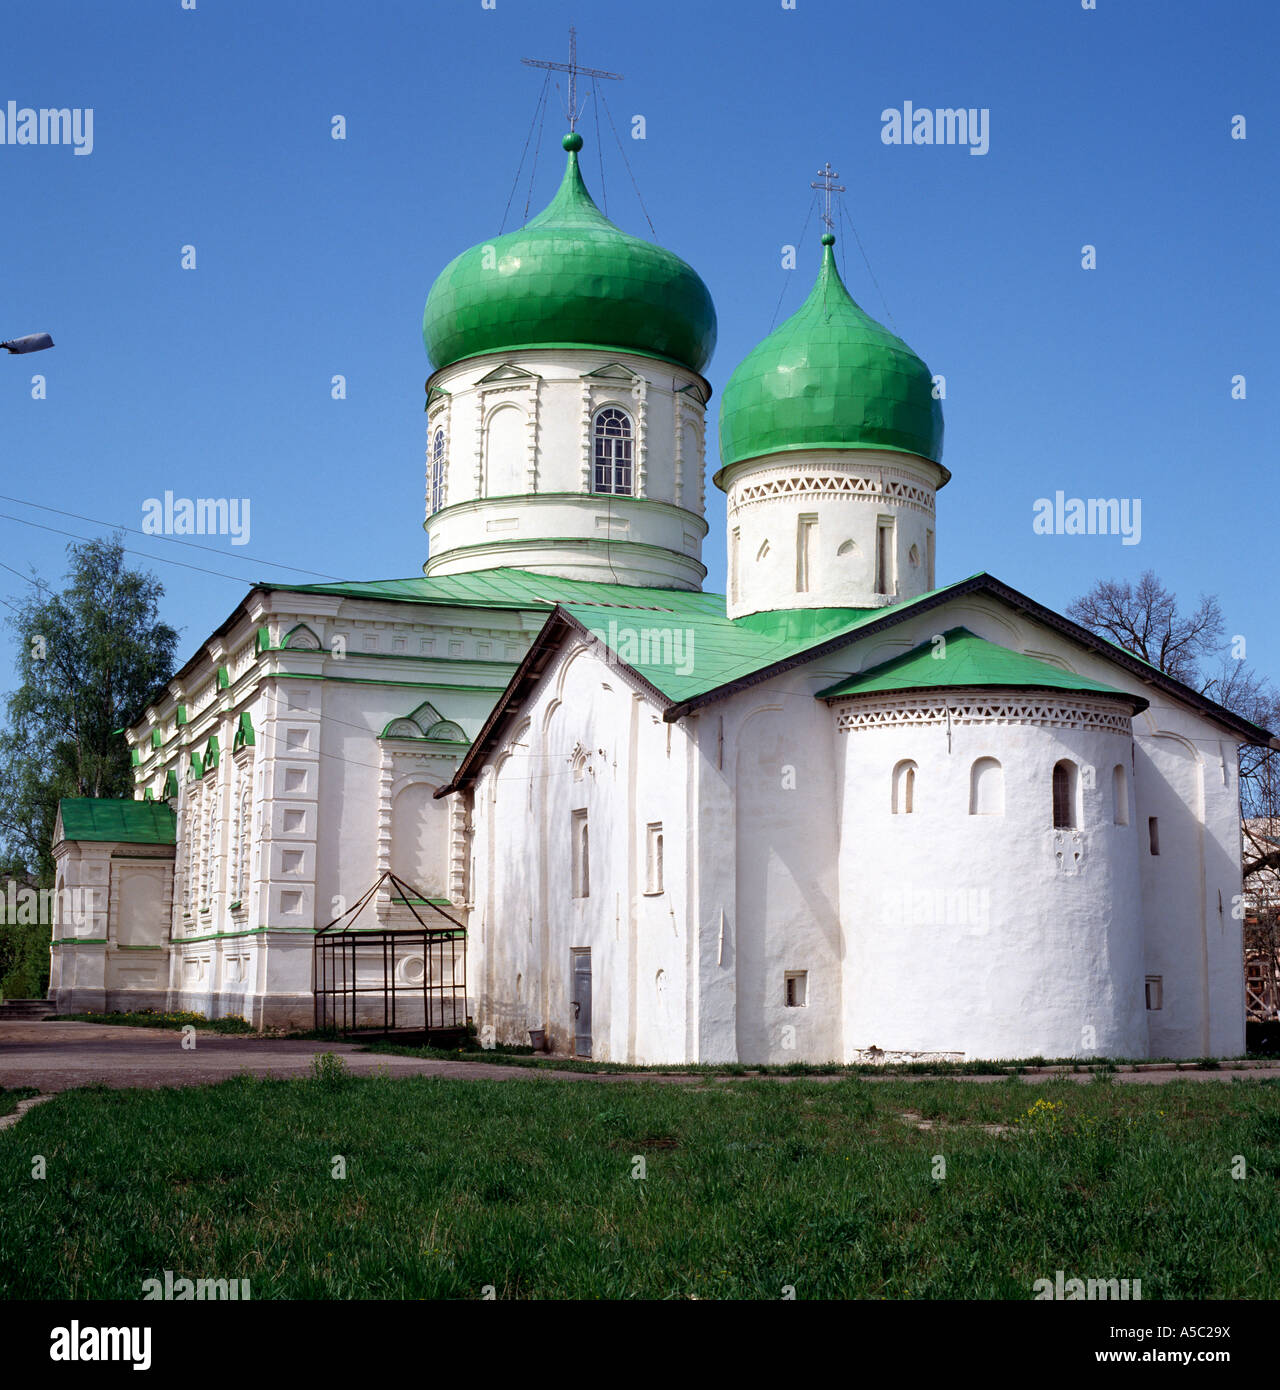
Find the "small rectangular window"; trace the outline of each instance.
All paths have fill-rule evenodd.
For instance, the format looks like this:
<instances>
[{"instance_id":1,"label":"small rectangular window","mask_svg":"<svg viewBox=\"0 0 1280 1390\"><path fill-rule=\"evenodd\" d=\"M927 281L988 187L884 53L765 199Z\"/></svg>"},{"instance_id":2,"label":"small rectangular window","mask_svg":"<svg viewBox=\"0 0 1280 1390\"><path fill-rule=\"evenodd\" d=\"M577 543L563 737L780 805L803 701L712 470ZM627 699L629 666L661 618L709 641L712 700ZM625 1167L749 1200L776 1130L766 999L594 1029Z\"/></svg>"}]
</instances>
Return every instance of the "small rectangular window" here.
<instances>
[{"instance_id":1,"label":"small rectangular window","mask_svg":"<svg viewBox=\"0 0 1280 1390\"><path fill-rule=\"evenodd\" d=\"M664 842L663 827L661 823L650 823L647 827L646 880L646 895L658 895L664 892Z\"/></svg>"},{"instance_id":2,"label":"small rectangular window","mask_svg":"<svg viewBox=\"0 0 1280 1390\"><path fill-rule=\"evenodd\" d=\"M807 971L794 971L785 973L785 1003L787 1007L803 1007L807 1005Z\"/></svg>"},{"instance_id":3,"label":"small rectangular window","mask_svg":"<svg viewBox=\"0 0 1280 1390\"><path fill-rule=\"evenodd\" d=\"M1149 835L1150 853L1154 856L1160 854L1158 818L1153 816L1149 818Z\"/></svg>"},{"instance_id":4,"label":"small rectangular window","mask_svg":"<svg viewBox=\"0 0 1280 1390\"><path fill-rule=\"evenodd\" d=\"M740 528L734 527L730 534L730 561L729 566L730 576L730 599L735 602L739 599L739 574L741 535Z\"/></svg>"},{"instance_id":5,"label":"small rectangular window","mask_svg":"<svg viewBox=\"0 0 1280 1390\"><path fill-rule=\"evenodd\" d=\"M579 898L589 897L590 875L589 835L586 809L572 811L571 818L572 844L571 848L572 896Z\"/></svg>"},{"instance_id":6,"label":"small rectangular window","mask_svg":"<svg viewBox=\"0 0 1280 1390\"><path fill-rule=\"evenodd\" d=\"M810 585L812 536L817 526L818 519L816 514L803 514L798 517L797 532L796 593L807 593Z\"/></svg>"},{"instance_id":7,"label":"small rectangular window","mask_svg":"<svg viewBox=\"0 0 1280 1390\"><path fill-rule=\"evenodd\" d=\"M878 520L875 559L875 593L881 595L891 595L895 592L894 555L894 538L895 522L893 518L882 518Z\"/></svg>"},{"instance_id":8,"label":"small rectangular window","mask_svg":"<svg viewBox=\"0 0 1280 1390\"><path fill-rule=\"evenodd\" d=\"M1146 1009L1150 1011L1158 1011L1162 1009L1162 975L1148 975L1145 979L1145 995Z\"/></svg>"}]
</instances>

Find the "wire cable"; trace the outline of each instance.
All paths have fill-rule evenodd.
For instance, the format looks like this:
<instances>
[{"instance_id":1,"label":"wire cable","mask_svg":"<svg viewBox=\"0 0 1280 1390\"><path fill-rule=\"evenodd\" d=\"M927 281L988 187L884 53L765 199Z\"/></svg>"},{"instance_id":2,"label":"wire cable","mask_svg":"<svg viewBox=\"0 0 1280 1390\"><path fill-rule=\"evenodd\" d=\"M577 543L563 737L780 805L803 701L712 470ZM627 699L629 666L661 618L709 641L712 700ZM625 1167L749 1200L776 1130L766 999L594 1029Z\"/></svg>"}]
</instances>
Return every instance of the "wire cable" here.
<instances>
[{"instance_id":1,"label":"wire cable","mask_svg":"<svg viewBox=\"0 0 1280 1390\"><path fill-rule=\"evenodd\" d=\"M223 555L228 553L224 548L146 531L142 529L61 509L19 498L0 494L0 501L5 501L108 527L113 530L122 530L169 543ZM230 556L236 559L302 574L311 575L321 579L343 582L342 577L245 554Z\"/></svg>"},{"instance_id":2,"label":"wire cable","mask_svg":"<svg viewBox=\"0 0 1280 1390\"><path fill-rule=\"evenodd\" d=\"M499 235L505 231L505 225L518 184L535 126L538 120L538 114L545 98L547 89L550 79L550 69L544 76L544 81L537 100L516 173L503 215Z\"/></svg>"},{"instance_id":3,"label":"wire cable","mask_svg":"<svg viewBox=\"0 0 1280 1390\"><path fill-rule=\"evenodd\" d=\"M848 226L861 253L870 278L880 298L890 325L896 335L901 336L880 286L877 280L867 257L856 228L844 207L842 202L839 206L842 219Z\"/></svg>"},{"instance_id":4,"label":"wire cable","mask_svg":"<svg viewBox=\"0 0 1280 1390\"><path fill-rule=\"evenodd\" d=\"M601 99L604 105L605 112L619 148L624 163L648 225L655 238L657 237L656 229L648 213L623 145L619 136L606 98L601 91Z\"/></svg>"},{"instance_id":5,"label":"wire cable","mask_svg":"<svg viewBox=\"0 0 1280 1390\"><path fill-rule=\"evenodd\" d=\"M787 272L770 323L769 332L773 331L782 302L784 296L792 281L791 273ZM817 201L817 190L813 194L801 233L796 243L797 249L802 245Z\"/></svg>"}]
</instances>

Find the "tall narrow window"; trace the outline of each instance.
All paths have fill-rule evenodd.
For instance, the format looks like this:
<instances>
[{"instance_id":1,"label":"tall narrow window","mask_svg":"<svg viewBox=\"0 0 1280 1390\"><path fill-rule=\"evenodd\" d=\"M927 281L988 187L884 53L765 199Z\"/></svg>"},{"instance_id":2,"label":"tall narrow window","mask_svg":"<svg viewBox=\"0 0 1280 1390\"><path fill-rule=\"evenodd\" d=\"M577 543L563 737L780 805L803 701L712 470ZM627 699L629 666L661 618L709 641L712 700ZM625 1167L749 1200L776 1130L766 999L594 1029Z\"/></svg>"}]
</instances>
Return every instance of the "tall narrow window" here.
<instances>
[{"instance_id":1,"label":"tall narrow window","mask_svg":"<svg viewBox=\"0 0 1280 1390\"><path fill-rule=\"evenodd\" d=\"M646 893L652 895L661 894L664 890L664 837L662 823L652 823L647 826Z\"/></svg>"},{"instance_id":2,"label":"tall narrow window","mask_svg":"<svg viewBox=\"0 0 1280 1390\"><path fill-rule=\"evenodd\" d=\"M894 556L894 544L895 522L893 518L882 518L878 520L876 543L875 568L875 593L882 595L892 595L895 591Z\"/></svg>"},{"instance_id":3,"label":"tall narrow window","mask_svg":"<svg viewBox=\"0 0 1280 1390\"><path fill-rule=\"evenodd\" d=\"M926 582L929 589L935 587L935 534L933 530L926 530Z\"/></svg>"},{"instance_id":4,"label":"tall narrow window","mask_svg":"<svg viewBox=\"0 0 1280 1390\"><path fill-rule=\"evenodd\" d=\"M1000 762L991 756L976 759L971 768L969 814L974 815L1004 815L1004 796L1003 773Z\"/></svg>"},{"instance_id":5,"label":"tall narrow window","mask_svg":"<svg viewBox=\"0 0 1280 1390\"><path fill-rule=\"evenodd\" d=\"M572 811L572 872L573 896L581 898L588 897L590 888L589 845L589 833L586 809Z\"/></svg>"},{"instance_id":6,"label":"tall narrow window","mask_svg":"<svg viewBox=\"0 0 1280 1390\"><path fill-rule=\"evenodd\" d=\"M1163 981L1161 975L1146 975L1145 980L1145 1000L1147 1010L1152 1011L1162 1010Z\"/></svg>"},{"instance_id":7,"label":"tall narrow window","mask_svg":"<svg viewBox=\"0 0 1280 1390\"><path fill-rule=\"evenodd\" d=\"M732 601L736 602L739 598L740 588L739 577L741 534L740 528L734 527L730 535L730 555L729 559L730 583L730 596Z\"/></svg>"},{"instance_id":8,"label":"tall narrow window","mask_svg":"<svg viewBox=\"0 0 1280 1390\"><path fill-rule=\"evenodd\" d=\"M1150 853L1154 856L1160 855L1160 848L1158 818L1153 816L1149 818L1149 839Z\"/></svg>"},{"instance_id":9,"label":"tall narrow window","mask_svg":"<svg viewBox=\"0 0 1280 1390\"><path fill-rule=\"evenodd\" d=\"M891 805L893 814L912 814L914 809L914 789L917 766L912 760L904 760L896 764L893 772Z\"/></svg>"},{"instance_id":10,"label":"tall narrow window","mask_svg":"<svg viewBox=\"0 0 1280 1390\"><path fill-rule=\"evenodd\" d=\"M430 477L430 511L433 515L443 506L445 477L445 437L443 429L437 428L432 443Z\"/></svg>"},{"instance_id":11,"label":"tall narrow window","mask_svg":"<svg viewBox=\"0 0 1280 1390\"><path fill-rule=\"evenodd\" d=\"M630 417L620 409L609 407L597 412L594 424L594 492L599 493L627 495L632 494L632 423Z\"/></svg>"},{"instance_id":12,"label":"tall narrow window","mask_svg":"<svg viewBox=\"0 0 1280 1390\"><path fill-rule=\"evenodd\" d=\"M803 514L798 517L797 530L796 593L808 592L810 584L811 548L812 538L817 526L817 514Z\"/></svg>"},{"instance_id":13,"label":"tall narrow window","mask_svg":"<svg viewBox=\"0 0 1280 1390\"><path fill-rule=\"evenodd\" d=\"M202 814L200 875L199 886L199 910L203 913L210 911L212 894L215 887L215 857L220 827L220 791L215 786L209 795L203 798L204 804Z\"/></svg>"},{"instance_id":14,"label":"tall narrow window","mask_svg":"<svg viewBox=\"0 0 1280 1390\"><path fill-rule=\"evenodd\" d=\"M182 906L184 918L194 912L195 888L198 872L199 844L199 811L198 788L192 787L187 789L182 808L181 852L183 861L182 872Z\"/></svg>"},{"instance_id":15,"label":"tall narrow window","mask_svg":"<svg viewBox=\"0 0 1280 1390\"><path fill-rule=\"evenodd\" d=\"M1128 787L1127 773L1125 767L1121 764L1116 764L1113 770L1114 821L1116 825L1127 826L1129 822Z\"/></svg>"},{"instance_id":16,"label":"tall narrow window","mask_svg":"<svg viewBox=\"0 0 1280 1390\"><path fill-rule=\"evenodd\" d=\"M790 971L785 973L784 982L785 990L784 997L785 1007L807 1007L807 971Z\"/></svg>"},{"instance_id":17,"label":"tall narrow window","mask_svg":"<svg viewBox=\"0 0 1280 1390\"><path fill-rule=\"evenodd\" d=\"M1077 769L1073 762L1063 759L1054 766L1052 777L1052 801L1053 823L1055 828L1077 828Z\"/></svg>"},{"instance_id":18,"label":"tall narrow window","mask_svg":"<svg viewBox=\"0 0 1280 1390\"><path fill-rule=\"evenodd\" d=\"M249 765L240 769L241 790L235 802L232 832L233 867L231 877L231 900L247 906L249 887L249 868L251 837L252 799L252 783Z\"/></svg>"}]
</instances>

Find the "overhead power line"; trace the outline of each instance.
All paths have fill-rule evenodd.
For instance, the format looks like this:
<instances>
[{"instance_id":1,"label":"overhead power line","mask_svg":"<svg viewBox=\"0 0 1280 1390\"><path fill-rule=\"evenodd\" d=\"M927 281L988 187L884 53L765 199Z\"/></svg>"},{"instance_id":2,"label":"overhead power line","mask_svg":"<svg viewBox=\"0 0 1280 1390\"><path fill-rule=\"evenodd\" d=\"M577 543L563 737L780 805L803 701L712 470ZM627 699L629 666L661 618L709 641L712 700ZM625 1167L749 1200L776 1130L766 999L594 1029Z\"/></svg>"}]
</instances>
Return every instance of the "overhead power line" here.
<instances>
[{"instance_id":1,"label":"overhead power line","mask_svg":"<svg viewBox=\"0 0 1280 1390\"><path fill-rule=\"evenodd\" d=\"M226 556L228 552L224 548L151 532L127 525L89 516L11 496L0 494L0 501L6 501L99 525L150 537L157 540ZM310 575L319 578L341 582L342 576L329 575L302 567L266 560L256 556L246 554L230 556L235 559L287 570L296 573Z\"/></svg>"}]
</instances>

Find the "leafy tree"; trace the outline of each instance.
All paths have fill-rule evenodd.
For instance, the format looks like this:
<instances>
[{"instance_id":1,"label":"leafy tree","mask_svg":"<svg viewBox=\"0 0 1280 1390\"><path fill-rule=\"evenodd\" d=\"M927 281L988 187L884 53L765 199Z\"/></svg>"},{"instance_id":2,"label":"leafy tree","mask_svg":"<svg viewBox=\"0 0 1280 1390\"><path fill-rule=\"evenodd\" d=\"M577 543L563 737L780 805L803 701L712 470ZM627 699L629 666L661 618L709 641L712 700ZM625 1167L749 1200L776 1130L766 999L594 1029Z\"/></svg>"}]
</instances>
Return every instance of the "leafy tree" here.
<instances>
[{"instance_id":1,"label":"leafy tree","mask_svg":"<svg viewBox=\"0 0 1280 1390\"><path fill-rule=\"evenodd\" d=\"M8 622L18 641L17 686L6 699L8 726L0 732L0 863L15 877L27 876L46 888L54 883L52 841L58 802L63 797L129 797L133 788L127 744L118 731L135 722L173 673L178 633L157 617L163 587L153 575L128 568L120 536L69 545L70 566L65 589L56 593L38 579Z\"/></svg>"}]
</instances>

